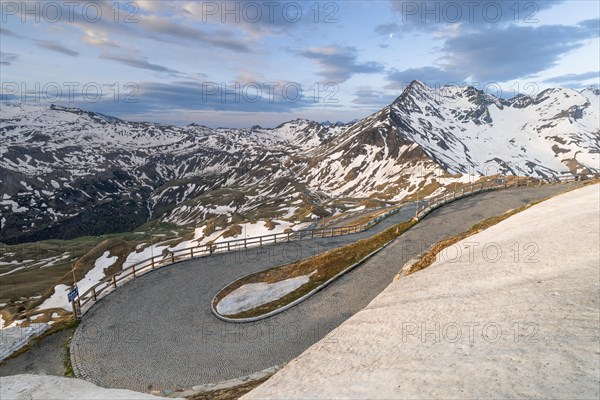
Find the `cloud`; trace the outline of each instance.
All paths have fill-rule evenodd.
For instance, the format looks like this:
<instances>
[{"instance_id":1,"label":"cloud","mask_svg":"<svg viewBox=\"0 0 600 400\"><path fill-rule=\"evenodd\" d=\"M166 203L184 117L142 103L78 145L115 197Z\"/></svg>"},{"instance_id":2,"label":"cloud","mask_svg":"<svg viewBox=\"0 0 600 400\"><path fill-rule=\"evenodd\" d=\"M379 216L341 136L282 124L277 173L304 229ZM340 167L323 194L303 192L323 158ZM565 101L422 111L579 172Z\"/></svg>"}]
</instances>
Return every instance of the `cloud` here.
<instances>
[{"instance_id":1,"label":"cloud","mask_svg":"<svg viewBox=\"0 0 600 400\"><path fill-rule=\"evenodd\" d=\"M367 62L361 63L357 61L358 53L357 49L351 46L345 47L329 46L331 47L312 48L299 54L314 61L321 69L321 75L327 80L331 82L341 83L351 78L353 74L362 73L376 73L383 72L384 68L382 64L375 62Z\"/></svg>"},{"instance_id":2,"label":"cloud","mask_svg":"<svg viewBox=\"0 0 600 400\"><path fill-rule=\"evenodd\" d=\"M12 53L0 52L0 65L4 65L8 66L11 65L18 60L19 56L18 54Z\"/></svg>"},{"instance_id":3,"label":"cloud","mask_svg":"<svg viewBox=\"0 0 600 400\"><path fill-rule=\"evenodd\" d=\"M163 11L171 9L176 6L176 2L164 0L159 1L153 0L136 0L136 5L140 7L142 10L149 11Z\"/></svg>"},{"instance_id":4,"label":"cloud","mask_svg":"<svg viewBox=\"0 0 600 400\"><path fill-rule=\"evenodd\" d=\"M463 33L447 38L440 50L440 56L435 65L401 70L394 70L387 76L388 84L385 88L402 90L408 82L417 79L425 82L431 87L468 81L481 83L502 82L529 77L555 66L565 54L584 45L586 40L597 37L597 31L594 27L598 20L589 20L574 26L554 25L537 26L539 27L511 25L505 27L497 26L481 30L477 35Z\"/></svg>"},{"instance_id":5,"label":"cloud","mask_svg":"<svg viewBox=\"0 0 600 400\"><path fill-rule=\"evenodd\" d=\"M580 84L589 81L594 80L599 83L600 79L600 71L591 71L586 73L574 74L567 74L554 77L547 79L542 82L546 83L561 84L561 85L576 86L578 82Z\"/></svg>"},{"instance_id":6,"label":"cloud","mask_svg":"<svg viewBox=\"0 0 600 400\"><path fill-rule=\"evenodd\" d=\"M0 35L8 36L17 38L21 38L23 37L5 28L1 28L0 26Z\"/></svg>"},{"instance_id":7,"label":"cloud","mask_svg":"<svg viewBox=\"0 0 600 400\"><path fill-rule=\"evenodd\" d=\"M258 92L254 86L245 89L242 84L237 90L237 97L232 93L236 91L234 82L228 83L224 91L218 83L182 80L171 82L164 82L148 81L139 83L134 92L127 91L128 97L122 96L117 102L111 94L93 101L87 100L76 92L73 100L64 99L55 103L67 106L85 109L117 117L136 115L145 115L154 120L153 116L163 115L159 118L164 121L169 119L168 115L192 115L198 112L214 112L216 116L221 115L218 125L229 125L228 119L222 117L228 113L235 113L246 121L243 125L255 124L255 115L262 113L269 113L273 116L278 114L283 115L293 112L302 110L302 115L311 110L317 109L324 104L323 98L317 103L312 97L314 92L306 85L301 85L302 97L297 97L293 91L287 91L289 98L284 98L283 85L287 82L281 82L273 90L263 86ZM18 97L11 93L0 93L0 100L7 101L17 101ZM274 119L281 120L281 116Z\"/></svg>"},{"instance_id":8,"label":"cloud","mask_svg":"<svg viewBox=\"0 0 600 400\"><path fill-rule=\"evenodd\" d=\"M120 63L134 68L138 68L152 71L162 73L176 75L180 72L160 65L149 63L146 57L135 57L123 55L111 54L102 54L99 58L103 59L115 61Z\"/></svg>"},{"instance_id":9,"label":"cloud","mask_svg":"<svg viewBox=\"0 0 600 400\"><path fill-rule=\"evenodd\" d=\"M403 70L393 70L387 77L388 84L384 87L387 89L391 89L399 91L403 91L413 80L419 80L424 82L430 87L440 87L448 84L464 82L468 76L465 72L461 72L453 70L447 70L432 66L425 66L427 67L411 68Z\"/></svg>"},{"instance_id":10,"label":"cloud","mask_svg":"<svg viewBox=\"0 0 600 400\"><path fill-rule=\"evenodd\" d=\"M210 113L215 117L214 126L230 126L231 122L227 117L231 112L239 116L240 125L252 125L257 123L256 116L264 113L271 115L271 120L281 122L282 117L276 115L286 115L300 110L302 115L311 110L318 109L322 103L315 103L312 97L312 90L303 86L303 97L296 99L286 99L282 97L283 90L281 84L273 90L265 88L259 93L252 88L244 91L243 86L239 88L237 98L232 93L235 87L233 83L228 83L226 89L228 93L224 96L218 83L216 92L212 82L182 81L166 82L150 81L138 83L135 93L124 101L115 102L111 95L91 103L83 98L77 98L73 101L65 102L65 106L87 109L117 117L128 118L134 115L142 116L146 120L157 120L181 123L186 116ZM15 96L10 94L0 95L1 100L16 100ZM291 97L296 96L290 92Z\"/></svg>"},{"instance_id":11,"label":"cloud","mask_svg":"<svg viewBox=\"0 0 600 400\"><path fill-rule=\"evenodd\" d=\"M171 2L162 1L144 2L137 11L133 12L129 2L93 1L94 8L101 17L97 20L92 20L86 13L87 8L81 6L70 7L67 3L57 2L52 4L62 8L62 15L70 18L64 18L54 27L64 25L70 28L74 26L82 31L82 41L87 44L106 47L114 47L119 45L107 38L119 35L119 44L129 42L136 39L147 39L151 40L204 48L212 46L236 52L251 52L248 39L235 33L230 25L225 29L210 29L209 24L199 24L195 21L185 18L189 13L181 8L179 1ZM120 10L116 15L115 4ZM121 19L115 22L115 16ZM128 22L123 21L128 18ZM202 30L197 27L202 26Z\"/></svg>"},{"instance_id":12,"label":"cloud","mask_svg":"<svg viewBox=\"0 0 600 400\"><path fill-rule=\"evenodd\" d=\"M302 93L302 97L297 97L298 92L290 88L287 92L288 97L284 98L284 85L288 82L279 82L277 87L269 88L256 82L246 86L242 84L236 87L234 82L227 84L224 89L220 83L188 81L180 81L171 83L153 82L144 82L140 84L139 89L140 102L146 107L155 108L162 108L166 107L176 109L205 110L227 111L252 113L257 112L288 112L292 110L308 108L315 103L311 97L312 91L293 82L293 87L299 87Z\"/></svg>"},{"instance_id":13,"label":"cloud","mask_svg":"<svg viewBox=\"0 0 600 400\"><path fill-rule=\"evenodd\" d=\"M583 26L546 25L537 27L513 25L505 28L483 30L476 35L464 34L447 39L442 49L441 65L445 71L465 71L476 80L491 81L505 81L526 77L547 69L556 65L561 56L583 45L586 39L597 37L597 30Z\"/></svg>"},{"instance_id":14,"label":"cloud","mask_svg":"<svg viewBox=\"0 0 600 400\"><path fill-rule=\"evenodd\" d=\"M97 32L93 30L89 29L83 32L85 33L82 36L82 41L89 45L101 47L108 47L119 48L120 46L114 42L109 39L104 33Z\"/></svg>"},{"instance_id":15,"label":"cloud","mask_svg":"<svg viewBox=\"0 0 600 400\"><path fill-rule=\"evenodd\" d=\"M586 29L592 30L596 32L596 35L598 35L598 31L600 30L600 19L590 19L579 22L578 25L579 26Z\"/></svg>"},{"instance_id":16,"label":"cloud","mask_svg":"<svg viewBox=\"0 0 600 400\"><path fill-rule=\"evenodd\" d=\"M69 49L58 43L45 40L38 40L37 42L37 46L44 49L56 52L73 57L78 57L79 53L73 50Z\"/></svg>"},{"instance_id":17,"label":"cloud","mask_svg":"<svg viewBox=\"0 0 600 400\"><path fill-rule=\"evenodd\" d=\"M181 2L180 8L191 19L216 26L229 27L245 32L255 39L259 39L265 36L282 35L290 35L291 31L301 28L314 29L316 22L323 25L336 23L340 7L340 3L329 3L321 5L313 2L284 1L270 2L264 2L252 0L226 0L217 2ZM319 7L318 12L315 7Z\"/></svg>"},{"instance_id":18,"label":"cloud","mask_svg":"<svg viewBox=\"0 0 600 400\"><path fill-rule=\"evenodd\" d=\"M232 51L241 52L250 52L251 50L249 46L243 42L242 38L236 36L229 30L222 29L217 31L208 33L179 23L175 23L170 19L166 17L148 16L138 16L140 28L148 33L153 33L159 35L151 37L156 40L166 41L165 36L192 42L195 44L207 43L211 45Z\"/></svg>"},{"instance_id":19,"label":"cloud","mask_svg":"<svg viewBox=\"0 0 600 400\"><path fill-rule=\"evenodd\" d=\"M352 104L362 105L375 106L375 108L380 108L388 105L392 103L397 96L398 95L388 95L384 93L380 90L376 90L369 86L360 86L354 94L355 98L352 100Z\"/></svg>"},{"instance_id":20,"label":"cloud","mask_svg":"<svg viewBox=\"0 0 600 400\"><path fill-rule=\"evenodd\" d=\"M531 2L521 2L490 0L470 1L452 1L426 0L422 1L390 0L391 8L400 18L397 32L416 30L429 31L440 29L442 25L459 24L470 29L480 29L485 26L503 26L514 23L529 24L536 24L539 17L539 12L553 7L563 2L565 0L550 0Z\"/></svg>"},{"instance_id":21,"label":"cloud","mask_svg":"<svg viewBox=\"0 0 600 400\"><path fill-rule=\"evenodd\" d=\"M374 30L376 34L384 36L387 36L400 32L400 26L396 23L390 23L386 24L382 24L375 26Z\"/></svg>"}]
</instances>

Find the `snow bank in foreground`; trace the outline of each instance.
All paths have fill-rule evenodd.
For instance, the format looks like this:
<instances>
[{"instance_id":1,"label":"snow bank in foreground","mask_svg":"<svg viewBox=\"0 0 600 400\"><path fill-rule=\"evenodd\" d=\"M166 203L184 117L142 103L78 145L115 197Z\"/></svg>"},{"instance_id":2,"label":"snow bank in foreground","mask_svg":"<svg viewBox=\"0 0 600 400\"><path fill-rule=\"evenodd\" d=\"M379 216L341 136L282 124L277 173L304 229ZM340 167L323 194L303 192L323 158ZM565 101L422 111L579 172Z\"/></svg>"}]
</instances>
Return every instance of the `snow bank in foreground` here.
<instances>
[{"instance_id":1,"label":"snow bank in foreground","mask_svg":"<svg viewBox=\"0 0 600 400\"><path fill-rule=\"evenodd\" d=\"M600 252L598 240L600 233L600 185L594 185L564 194L535 206L453 246L442 252L444 256L429 268L392 283L364 309L290 363L265 383L244 397L248 399L283 398L599 398L600 361L598 344L600 337L598 293L600 289Z\"/></svg>"},{"instance_id":2,"label":"snow bank in foreground","mask_svg":"<svg viewBox=\"0 0 600 400\"><path fill-rule=\"evenodd\" d=\"M228 294L217 305L216 309L219 314L227 316L239 313L279 299L292 292L310 281L309 276L301 276L272 283L265 283L265 282L246 284Z\"/></svg>"},{"instance_id":3,"label":"snow bank in foreground","mask_svg":"<svg viewBox=\"0 0 600 400\"><path fill-rule=\"evenodd\" d=\"M91 383L78 379L51 376L31 375L14 375L16 376L0 377L0 398L3 400L54 400L58 399L65 400L79 400L83 399L88 400L121 400L156 399L163 398L127 390L115 389L107 389L96 386Z\"/></svg>"},{"instance_id":4,"label":"snow bank in foreground","mask_svg":"<svg viewBox=\"0 0 600 400\"><path fill-rule=\"evenodd\" d=\"M23 328L19 327L14 324L9 325L8 327L0 326L0 360L2 360L25 345L33 335L38 335L48 329L50 325L46 323L32 323L29 327ZM0 396L1 399L4 400L4 397Z\"/></svg>"}]
</instances>

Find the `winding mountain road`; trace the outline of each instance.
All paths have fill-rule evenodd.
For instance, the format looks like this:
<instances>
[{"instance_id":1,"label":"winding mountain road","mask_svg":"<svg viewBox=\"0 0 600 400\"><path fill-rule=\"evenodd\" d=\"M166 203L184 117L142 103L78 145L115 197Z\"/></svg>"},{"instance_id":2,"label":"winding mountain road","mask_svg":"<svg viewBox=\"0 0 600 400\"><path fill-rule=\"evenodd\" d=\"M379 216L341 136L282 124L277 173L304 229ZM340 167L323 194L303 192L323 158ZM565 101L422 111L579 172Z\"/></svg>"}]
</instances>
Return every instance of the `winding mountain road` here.
<instances>
[{"instance_id":1,"label":"winding mountain road","mask_svg":"<svg viewBox=\"0 0 600 400\"><path fill-rule=\"evenodd\" d=\"M270 267L291 262L368 237L413 216L415 206L409 206L368 231L354 235L298 241L182 262L139 277L100 301L85 315L71 343L71 352L78 375L101 386L130 389L139 391L187 389L197 385L237 378L290 361L365 306L387 286L405 262L438 241L462 232L481 220L570 189L575 184L510 189L483 193L451 203L433 212L375 256L309 299L287 311L265 320L246 324L234 324L221 321L210 313L210 301L221 288L241 276ZM352 349L338 348L343 352Z\"/></svg>"}]
</instances>

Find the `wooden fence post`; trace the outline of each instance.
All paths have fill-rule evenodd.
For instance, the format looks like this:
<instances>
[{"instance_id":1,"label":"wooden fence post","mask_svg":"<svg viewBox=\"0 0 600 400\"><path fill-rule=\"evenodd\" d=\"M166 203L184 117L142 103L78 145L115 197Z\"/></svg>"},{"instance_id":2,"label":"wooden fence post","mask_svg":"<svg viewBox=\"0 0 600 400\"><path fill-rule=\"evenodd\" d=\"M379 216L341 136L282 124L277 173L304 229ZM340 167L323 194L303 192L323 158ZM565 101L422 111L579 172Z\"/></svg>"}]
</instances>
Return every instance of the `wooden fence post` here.
<instances>
[{"instance_id":1,"label":"wooden fence post","mask_svg":"<svg viewBox=\"0 0 600 400\"><path fill-rule=\"evenodd\" d=\"M71 300L72 309L73 313L73 317L76 319L78 319L79 318L77 308L75 301L74 299L72 302Z\"/></svg>"}]
</instances>

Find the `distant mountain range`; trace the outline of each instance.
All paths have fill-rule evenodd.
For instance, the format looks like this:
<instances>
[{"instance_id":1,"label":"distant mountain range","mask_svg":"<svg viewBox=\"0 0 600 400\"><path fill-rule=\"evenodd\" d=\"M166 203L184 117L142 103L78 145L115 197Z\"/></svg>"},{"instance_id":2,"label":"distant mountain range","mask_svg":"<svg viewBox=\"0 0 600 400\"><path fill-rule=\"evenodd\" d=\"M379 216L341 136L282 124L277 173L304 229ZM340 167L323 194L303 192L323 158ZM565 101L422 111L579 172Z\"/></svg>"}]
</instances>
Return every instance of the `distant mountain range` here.
<instances>
[{"instance_id":1,"label":"distant mountain range","mask_svg":"<svg viewBox=\"0 0 600 400\"><path fill-rule=\"evenodd\" d=\"M345 124L319 123L301 119L287 122L275 128L213 129L197 124L180 127L149 123L129 122L84 110L57 106L1 104L0 109L0 153L0 242L13 243L54 238L67 238L130 230L150 220L177 225L194 225L223 214L228 220L239 219L276 218L300 221L315 215L327 215L344 206L365 200L397 201L412 195L419 189L443 190L444 185L465 179L465 175L519 174L523 176L546 177L569 173L600 172L600 91L594 87L581 91L566 89L548 89L535 96L520 96L507 100L484 93L472 87L453 86L434 90L415 80L392 104L361 120Z\"/></svg>"}]
</instances>

